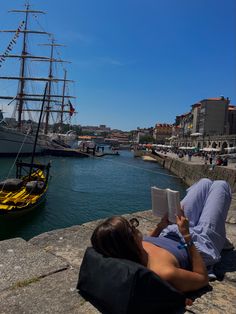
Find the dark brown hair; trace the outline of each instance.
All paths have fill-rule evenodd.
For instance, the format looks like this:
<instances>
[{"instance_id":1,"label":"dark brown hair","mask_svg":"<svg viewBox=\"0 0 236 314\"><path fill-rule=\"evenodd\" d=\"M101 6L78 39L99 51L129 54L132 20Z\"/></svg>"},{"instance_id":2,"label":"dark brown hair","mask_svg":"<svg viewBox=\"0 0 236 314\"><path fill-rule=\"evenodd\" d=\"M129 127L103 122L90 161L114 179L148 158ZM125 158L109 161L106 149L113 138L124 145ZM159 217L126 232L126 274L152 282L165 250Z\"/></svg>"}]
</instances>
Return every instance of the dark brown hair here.
<instances>
[{"instance_id":1,"label":"dark brown hair","mask_svg":"<svg viewBox=\"0 0 236 314\"><path fill-rule=\"evenodd\" d=\"M109 218L97 226L92 235L91 240L92 245L95 250L100 253L106 257L110 257L128 259L146 266L144 255L145 251L142 249L140 236L141 234L136 228L135 223L137 226L138 221L133 219L130 224L124 217L114 216Z\"/></svg>"}]
</instances>

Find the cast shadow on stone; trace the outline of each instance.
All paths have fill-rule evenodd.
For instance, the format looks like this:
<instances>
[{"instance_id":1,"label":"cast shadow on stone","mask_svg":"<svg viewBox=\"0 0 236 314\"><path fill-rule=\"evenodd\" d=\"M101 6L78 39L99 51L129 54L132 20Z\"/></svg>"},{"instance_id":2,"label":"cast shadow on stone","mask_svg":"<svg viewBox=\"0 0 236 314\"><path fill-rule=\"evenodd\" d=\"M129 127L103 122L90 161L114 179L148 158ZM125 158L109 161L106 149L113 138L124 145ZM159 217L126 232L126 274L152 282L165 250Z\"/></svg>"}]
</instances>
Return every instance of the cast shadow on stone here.
<instances>
[{"instance_id":1,"label":"cast shadow on stone","mask_svg":"<svg viewBox=\"0 0 236 314\"><path fill-rule=\"evenodd\" d=\"M216 280L221 281L223 281L224 278L226 273L231 273L236 272L236 250L231 250L229 251L222 251L221 255L222 257L221 262L218 263L214 268L214 272L216 276ZM197 291L190 293L186 294L188 295L186 296L194 301L198 298L199 298L203 295L213 290L212 286L209 283L209 285ZM178 314L186 313L190 313L194 314L195 312L188 308L186 312L179 312Z\"/></svg>"},{"instance_id":2,"label":"cast shadow on stone","mask_svg":"<svg viewBox=\"0 0 236 314\"><path fill-rule=\"evenodd\" d=\"M217 263L214 270L217 278L217 280L222 281L224 278L226 273L231 273L236 272L236 250L232 250L228 251L222 251L221 255L222 257L221 262ZM236 273L235 276L236 278Z\"/></svg>"},{"instance_id":3,"label":"cast shadow on stone","mask_svg":"<svg viewBox=\"0 0 236 314\"><path fill-rule=\"evenodd\" d=\"M194 302L197 298L201 298L200 297L208 292L212 291L213 289L211 285L207 285L207 286L196 291L192 292L186 294L186 297L190 299ZM174 314L186 314L184 313L196 314L196 312L189 308L181 308L183 309L176 310Z\"/></svg>"}]
</instances>

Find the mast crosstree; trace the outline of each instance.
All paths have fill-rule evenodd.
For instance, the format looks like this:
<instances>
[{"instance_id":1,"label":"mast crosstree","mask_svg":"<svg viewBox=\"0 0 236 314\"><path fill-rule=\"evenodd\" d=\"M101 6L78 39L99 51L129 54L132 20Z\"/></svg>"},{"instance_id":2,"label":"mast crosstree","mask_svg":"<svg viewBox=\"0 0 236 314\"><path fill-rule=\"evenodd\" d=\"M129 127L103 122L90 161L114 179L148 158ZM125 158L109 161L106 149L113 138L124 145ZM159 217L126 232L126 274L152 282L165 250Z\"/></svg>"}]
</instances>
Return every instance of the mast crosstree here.
<instances>
[{"instance_id":1,"label":"mast crosstree","mask_svg":"<svg viewBox=\"0 0 236 314\"><path fill-rule=\"evenodd\" d=\"M23 112L40 112L40 108L32 107L32 103L38 103L43 101L43 94L33 92L32 94L27 91L27 86L28 82L48 82L48 86L46 94L46 105L44 111L44 133L47 134L50 121L50 114L54 113L58 113L60 117L60 124L63 124L63 115L68 113L70 117L72 112L71 106L74 110L69 99L75 99L76 97L70 95L66 95L66 84L74 81L67 79L67 73L65 69L63 78L54 77L53 69L53 65L59 63L70 63L67 61L53 57L55 48L63 45L56 43L52 36L52 34L41 30L33 30L29 29L29 25L30 15L45 14L45 12L38 10L32 10L29 4L26 4L24 10L11 10L10 13L19 13L24 15L24 19L22 23L22 27L15 30L0 30L0 33L17 33L17 37L22 34L22 46L20 54L0 54L0 59L16 59L20 60L20 71L19 76L0 76L0 80L13 80L18 81L18 86L16 96L4 95L0 95L0 99L5 100L16 101L17 121L17 125L19 129L21 129L23 120ZM39 35L48 35L51 42L39 45L42 46L46 46L50 47L50 52L49 56L39 56L31 54L28 50L28 42L30 34ZM27 74L28 61L43 62L48 62L49 65L47 77L37 77ZM53 93L53 84L57 84L62 82L62 93ZM30 102L30 107L25 105Z\"/></svg>"}]
</instances>

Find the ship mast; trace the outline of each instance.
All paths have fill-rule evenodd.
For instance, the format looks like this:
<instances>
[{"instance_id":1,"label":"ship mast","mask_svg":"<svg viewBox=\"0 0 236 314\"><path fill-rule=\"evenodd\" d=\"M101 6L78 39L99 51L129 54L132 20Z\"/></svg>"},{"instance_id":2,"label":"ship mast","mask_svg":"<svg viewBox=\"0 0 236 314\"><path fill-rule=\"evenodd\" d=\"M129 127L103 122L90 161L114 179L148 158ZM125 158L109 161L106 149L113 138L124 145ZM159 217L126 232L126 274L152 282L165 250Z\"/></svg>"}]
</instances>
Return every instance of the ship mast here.
<instances>
[{"instance_id":1,"label":"ship mast","mask_svg":"<svg viewBox=\"0 0 236 314\"><path fill-rule=\"evenodd\" d=\"M45 14L45 12L36 10L31 10L29 4L25 4L25 10L12 10L9 12L18 13L24 13L25 15L24 28L18 32L23 34L23 40L22 51L20 55L14 54L0 55L0 57L9 58L15 58L20 59L20 76L0 76L0 79L7 80L19 80L17 96L0 96L0 99L9 100L12 102L16 100L18 105L16 106L18 114L17 121L18 128L22 127L22 114L24 111L33 112L40 112L40 109L32 108L27 108L23 105L26 101L37 102L43 102L43 94L27 93L26 90L26 82L31 81L48 82L47 96L46 94L45 96L47 100L47 105L45 109L45 116L46 114L44 134L48 134L49 117L51 113L55 112L60 113L60 122L63 123L63 113L70 113L70 110L65 110L65 100L75 98L75 97L69 95L65 95L66 82L74 82L66 79L68 78L65 70L63 78L55 78L53 75L53 64L57 62L63 63L64 62L68 62L63 60L54 58L54 46L62 46L64 45L56 44L53 38L49 44L40 44L43 46L51 46L50 57L40 56L34 56L27 51L27 40L29 34L48 35L52 37L50 33L44 31L32 30L28 28L30 14ZM49 72L48 77L27 77L26 68L26 63L29 59L33 61L42 62L49 62ZM52 94L52 83L63 82L63 86L62 95ZM52 103L58 103L59 98L61 101L61 109L52 109L50 105ZM14 33L18 30L0 30L0 33Z\"/></svg>"},{"instance_id":2,"label":"ship mast","mask_svg":"<svg viewBox=\"0 0 236 314\"><path fill-rule=\"evenodd\" d=\"M27 38L27 33L26 33L28 26L29 6L29 4L27 4L26 7L25 16L25 20L23 38L23 47L21 55L22 56L21 61L21 66L20 75L23 79L25 77L25 65L26 59L23 57L27 55L27 46L26 42ZM19 81L19 89L18 96L19 94L18 107L18 128L21 128L22 113L24 101L23 99L25 87L25 81L24 79L20 80Z\"/></svg>"},{"instance_id":3,"label":"ship mast","mask_svg":"<svg viewBox=\"0 0 236 314\"><path fill-rule=\"evenodd\" d=\"M64 68L64 78L63 89L62 98L61 113L61 117L60 122L62 128L63 120L64 109L65 103L65 92L66 84L67 72Z\"/></svg>"},{"instance_id":4,"label":"ship mast","mask_svg":"<svg viewBox=\"0 0 236 314\"><path fill-rule=\"evenodd\" d=\"M18 13L25 13L24 29L20 31L23 35L23 42L22 51L20 56L16 56L12 55L4 56L6 58L19 57L20 59L20 76L18 77L0 77L0 79L8 79L19 80L17 97L15 97L18 103L17 104L17 109L18 113L17 124L18 128L21 128L22 120L22 113L24 109L24 102L25 88L26 80L30 78L26 78L26 59L32 57L28 55L27 48L27 44L28 34L32 33L37 34L45 34L50 35L47 32L35 31L28 30L28 26L29 14L46 14L42 11L34 10L30 10L30 6L31 5L27 4L25 5L26 9L24 10L12 10L9 12ZM1 30L0 32L13 33L17 31L18 30ZM9 98L13 99L14 97L7 97L1 96L0 99L9 99ZM33 57L36 58L38 57Z\"/></svg>"},{"instance_id":5,"label":"ship mast","mask_svg":"<svg viewBox=\"0 0 236 314\"><path fill-rule=\"evenodd\" d=\"M54 97L54 95L51 95L53 78L53 72L54 54L54 47L60 47L65 46L60 44L55 43L55 39L54 41L53 37L50 44L41 44L41 46L50 46L50 55L49 68L49 72L48 79L49 77L48 90L47 100L46 113L45 124L44 133L47 134L48 132L49 119L51 107L50 105L52 96ZM64 101L64 87L66 82L64 81L66 80L65 76L63 80L62 78L63 86L63 95L61 96Z\"/></svg>"}]
</instances>

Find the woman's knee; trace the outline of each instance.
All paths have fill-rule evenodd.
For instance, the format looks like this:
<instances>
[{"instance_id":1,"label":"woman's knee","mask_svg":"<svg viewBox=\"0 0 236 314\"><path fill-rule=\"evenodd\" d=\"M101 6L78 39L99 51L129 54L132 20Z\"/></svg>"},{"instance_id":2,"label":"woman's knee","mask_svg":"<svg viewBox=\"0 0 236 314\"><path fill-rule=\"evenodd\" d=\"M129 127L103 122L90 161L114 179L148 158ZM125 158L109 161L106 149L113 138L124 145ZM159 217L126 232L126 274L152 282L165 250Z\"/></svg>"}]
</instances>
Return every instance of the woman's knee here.
<instances>
[{"instance_id":1,"label":"woman's knee","mask_svg":"<svg viewBox=\"0 0 236 314\"><path fill-rule=\"evenodd\" d=\"M207 178L203 178L196 182L187 189L187 195L185 196L191 196L191 199L193 196L194 200L200 192L200 195L205 195L202 193L205 193L207 195L211 187L213 182L209 179ZM185 198L182 200L185 201Z\"/></svg>"},{"instance_id":2,"label":"woman's knee","mask_svg":"<svg viewBox=\"0 0 236 314\"><path fill-rule=\"evenodd\" d=\"M210 188L210 187L213 183L213 181L207 178L203 178L199 180L197 184L204 188Z\"/></svg>"},{"instance_id":3,"label":"woman's knee","mask_svg":"<svg viewBox=\"0 0 236 314\"><path fill-rule=\"evenodd\" d=\"M231 195L231 188L229 184L229 183L224 180L217 180L213 182L213 189L214 187L220 189L224 191L230 195Z\"/></svg>"}]
</instances>

